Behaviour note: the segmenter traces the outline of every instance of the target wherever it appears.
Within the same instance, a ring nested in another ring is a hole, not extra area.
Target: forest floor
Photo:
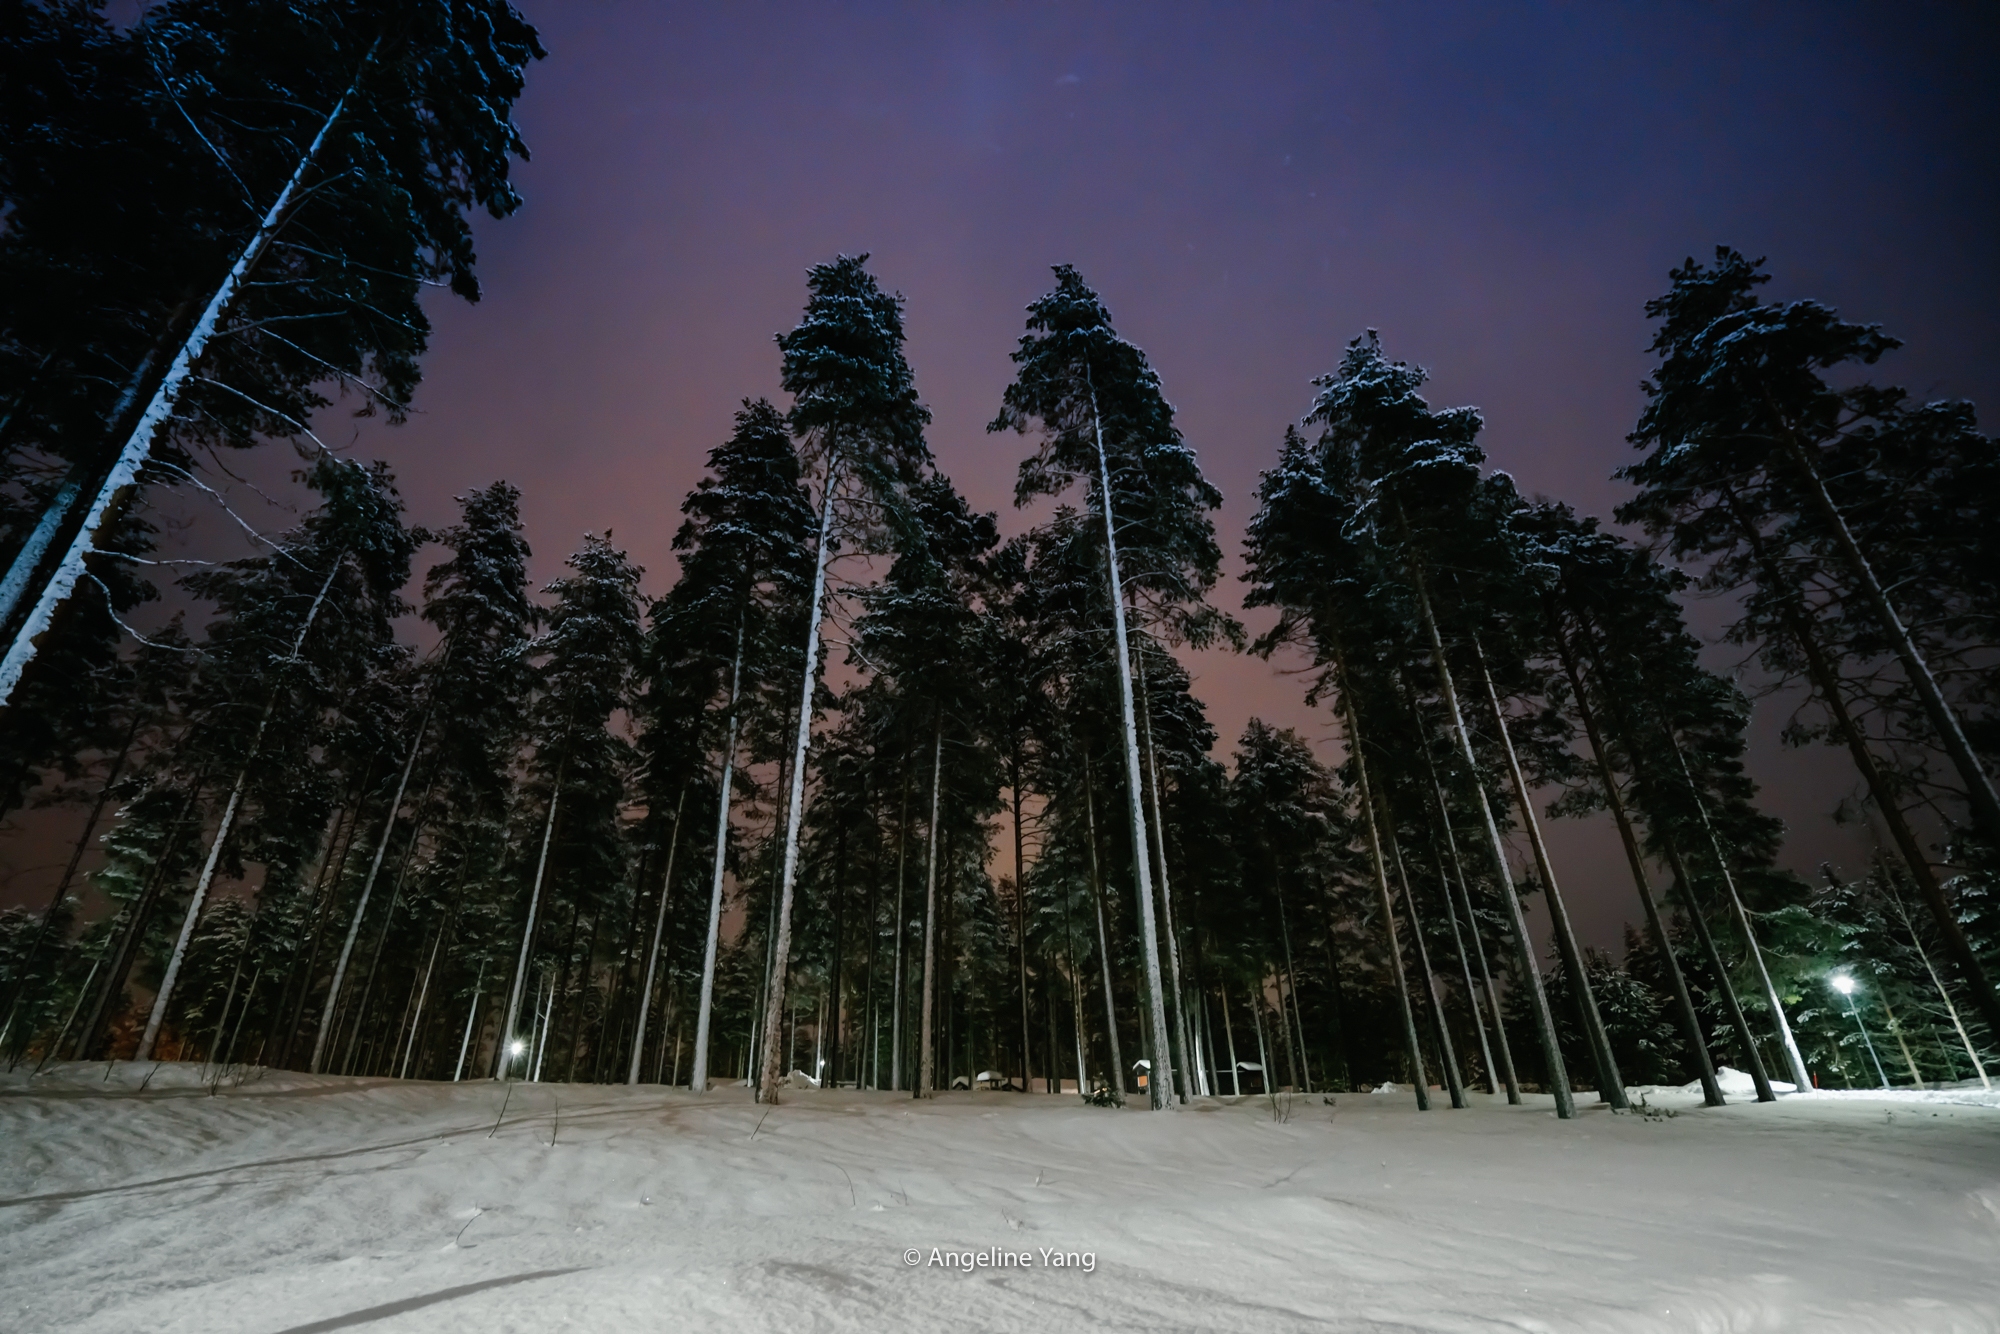
[[[0,1328],[13,1331],[409,1334],[413,1331],[973,1330],[1906,1331],[2000,1331],[2000,1111],[1991,1095],[1801,1095],[1704,1111],[1677,1090],[1649,1093],[1673,1117],[1614,1116],[1599,1104],[1559,1123],[1545,1098],[1418,1113],[1406,1094],[1202,1100],[1173,1114],[1089,1108],[1073,1096],[955,1093],[924,1104],[890,1094],[800,1091],[767,1110],[737,1088],[710,1093],[553,1084],[432,1084],[256,1072],[208,1092],[198,1067],[114,1068],[94,1065],[0,1076]]]

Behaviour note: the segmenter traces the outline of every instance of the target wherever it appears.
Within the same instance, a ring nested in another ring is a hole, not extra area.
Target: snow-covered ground
[[[1071,1098],[961,1092],[925,1105],[888,1095],[803,1091],[767,1111],[737,1088],[708,1095],[589,1086],[395,1083],[270,1073],[208,1095],[193,1067],[146,1068],[95,1066],[0,1078],[0,1330],[234,1332],[817,1330],[1687,1330],[2000,1331],[2000,1111],[1971,1093],[1907,1097],[1810,1094],[1707,1111],[1680,1090],[1647,1090],[1673,1117],[1613,1116],[1599,1106],[1559,1124],[1544,1099],[1418,1114],[1408,1096],[1211,1100],[1170,1115],[1090,1108]],[[985,1256],[968,1271],[948,1263],[952,1252]]]

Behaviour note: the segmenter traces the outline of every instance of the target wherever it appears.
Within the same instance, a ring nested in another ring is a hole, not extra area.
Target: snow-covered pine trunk
[[[1182,1102],[1197,1092],[1191,1082],[1194,1066],[1187,1057],[1191,1047],[1181,974],[1177,935],[1172,908],[1166,849],[1166,828],[1160,802],[1156,755],[1150,725],[1150,697],[1146,687],[1143,655],[1139,666],[1140,716],[1142,727],[1145,763],[1158,863],[1159,888],[1169,967],[1169,993],[1173,1002],[1171,1018],[1176,1068],[1181,1072],[1178,1085]]]
[[[1173,1109],[1172,1036],[1167,1024],[1144,806],[1133,680],[1121,575],[1119,570],[1108,462],[1097,399],[1087,363],[1085,368],[1098,459],[1100,506],[1105,527],[1107,580],[1113,617],[1122,722],[1129,820],[1131,828],[1138,913],[1141,927],[1142,969],[1147,989],[1147,1015],[1152,1052],[1156,1065],[1148,1082],[1149,1102],[1154,1111]]]
[[[930,818],[927,830],[926,873],[919,1036],[918,1073],[914,1094],[918,1099],[934,1096],[934,1025],[935,925],[940,805],[942,738],[942,712],[940,708],[935,726]]]
[[[1647,875],[1641,850],[1621,793],[1609,765],[1608,753],[1594,710],[1590,704],[1576,657],[1558,619],[1551,611],[1550,626],[1592,753],[1592,760],[1620,838],[1648,926],[1666,968],[1684,1038],[1697,1063],[1697,1071],[1707,1107],[1725,1105],[1701,1025]]]
[[[74,465],[42,512],[38,522],[0,580],[0,628],[14,623],[35,573],[63,530],[81,505],[90,471],[82,464]],[[167,339],[185,316],[188,306],[185,302],[169,316],[166,329],[140,362],[105,418],[107,427],[115,432],[131,412],[155,370]]]
[[[1719,834],[1709,817],[1706,803],[1700,795],[1677,738],[1669,727],[1668,736],[1710,845],[1713,857],[1727,892],[1733,916],[1746,944],[1748,954],[1755,966],[1787,1065],[1796,1087],[1803,1090],[1813,1086],[1776,987],[1771,978],[1752,922],[1740,895]]]
[[[687,787],[684,783],[674,814],[667,861],[639,999],[638,1015],[626,1082],[629,1087],[639,1083],[641,1061],[651,1004],[657,964],[671,890],[681,822]],[[715,909],[719,906],[720,885],[718,877],[711,913],[710,941],[707,968],[712,968],[716,921]],[[728,797],[726,779],[722,803],[724,827],[726,831]],[[732,707],[731,748],[734,742],[734,711]],[[740,664],[741,634],[739,629],[738,658]],[[710,980],[705,967],[705,983]],[[735,688],[732,684],[732,706]]]
[[[1515,946],[1516,962],[1529,989],[1531,1006],[1559,1119],[1570,1119],[1575,1115],[1574,1098],[1555,1034],[1554,1024],[1525,915],[1478,766],[1421,570],[1412,553],[1409,567],[1453,736],[1456,741],[1467,784],[1477,800],[1484,826],[1493,875],[1508,909],[1508,928]],[[1407,541],[1407,522],[1401,522]]]
[[[802,690],[792,757],[782,874],[764,1020],[762,1068],[756,1094],[758,1100],[773,1104],[778,1100],[779,1058],[778,1044],[782,1034],[786,975],[789,964],[792,902],[796,883],[805,776],[813,717],[813,698],[819,675],[821,628],[831,550],[831,533],[841,459],[837,442],[829,442],[803,666]]]
[[[380,40],[370,47],[347,90],[327,115],[282,190],[197,319],[87,510],[80,528],[0,662],[0,707],[8,703],[26,668],[37,652],[39,638],[50,628],[56,609],[65,601],[84,572],[84,562],[113,513],[118,496],[134,484],[148,456],[153,437],[171,415],[178,398],[226,312],[284,225],[320,152],[343,115],[380,47]]]
[[[704,946],[704,963],[698,1003],[696,1030],[689,1091],[699,1094],[707,1089],[708,1053],[728,836],[731,795],[739,718],[739,705],[744,636],[744,617],[740,614],[736,637],[720,784],[715,847],[711,879],[711,891]],[[650,997],[651,960],[650,956],[646,995]],[[654,950],[657,954],[657,933]]]
[[[134,1058],[135,1062],[152,1059],[155,1044],[194,930],[216,870],[222,850],[230,834],[265,733],[279,700],[275,686],[247,749],[200,874]],[[280,672],[297,663],[304,644],[347,554],[344,550],[336,554],[296,636],[289,654],[280,666]]]
[[[1108,1083],[1117,1104],[1122,1107],[1125,1100],[1125,1072],[1118,1031],[1110,952],[1104,907],[1104,886],[1099,857],[1098,837],[1094,814],[1094,792],[1088,755],[1084,760],[1085,796],[1093,893],[1106,1015],[1108,1054],[1111,1065]]]
[[[562,779],[566,765],[566,754],[559,764],[552,786],[542,841],[518,958],[504,1019],[497,1037],[497,1066],[494,1079],[505,1081],[511,1062],[510,1046],[518,1019],[522,992],[525,982],[553,831],[558,813]]]
[[[1570,979],[1583,1027],[1597,1070],[1601,1099],[1618,1111],[1630,1106],[1588,977],[1584,958],[1576,940],[1541,832],[1539,820],[1514,747],[1489,666],[1476,637],[1472,644],[1497,732],[1503,748],[1516,801],[1546,895],[1555,939]]]
[[[1413,887],[1402,855],[1386,797],[1383,793],[1384,819],[1397,878],[1431,1006],[1443,1075],[1452,1108],[1462,1110],[1466,1108],[1462,1078],[1457,1063],[1457,1053],[1451,1037],[1441,989],[1431,962],[1422,922],[1417,910]]]
[[[1799,472],[1807,495],[1832,530],[1837,546],[1862,590],[1864,602],[1870,607],[1888,639],[1923,710],[1960,777],[1974,822],[1989,846],[2000,846],[2000,795],[1970,743],[1958,714],[1945,698],[1931,670],[1826,486],[1817,466],[1789,421],[1779,415],[1784,434],[1785,450]]]
[[[1358,718],[1358,712],[1343,652],[1336,647],[1336,669],[1340,678],[1338,684],[1345,708],[1350,753],[1354,761],[1371,862],[1388,943],[1393,987],[1398,1000],[1406,1048],[1413,1072],[1418,1110],[1430,1110],[1427,1079],[1404,968],[1393,904]],[[1266,1090],[1270,1089],[1268,1063],[1264,1068]],[[1259,1030],[1261,1060],[1262,1035]]]
[[[368,904],[394,830],[406,790],[428,726],[429,712],[426,708],[413,738],[368,872],[365,879],[331,978],[309,1066],[310,1073],[321,1074],[345,977]]]
[[[1459,853],[1450,817],[1449,807],[1428,749],[1422,748],[1428,779],[1445,842],[1441,865],[1449,868],[1446,888],[1448,908],[1454,883],[1460,895],[1466,915],[1466,929],[1478,958],[1481,985],[1500,1054],[1500,1070],[1496,1073],[1484,1026],[1480,1029],[1483,1055],[1487,1062],[1489,1089],[1498,1096],[1503,1078],[1509,1105],[1521,1105],[1521,1092],[1495,986],[1470,893],[1470,886]],[[1468,992],[1472,985],[1464,943],[1459,941],[1461,960],[1466,966]],[[1457,934],[1456,913],[1452,912],[1453,928]],[[1416,712],[1414,697],[1411,701],[1413,716]]]
[[[72,469],[48,503],[0,582],[0,627],[13,621],[25,597],[34,572],[46,557],[58,534],[83,497],[83,468],[79,465]]]

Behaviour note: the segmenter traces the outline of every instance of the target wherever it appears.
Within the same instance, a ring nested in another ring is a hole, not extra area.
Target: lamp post
[[[1877,1071],[1881,1088],[1888,1089],[1889,1084],[1869,1034],[1856,1009],[1853,997],[1857,984],[1852,976],[1844,973],[1833,975],[1830,981],[1831,986],[1846,999],[1849,1012],[1862,1036],[1872,1061]]]

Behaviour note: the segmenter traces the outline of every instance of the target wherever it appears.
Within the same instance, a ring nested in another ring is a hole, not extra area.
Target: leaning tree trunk
[[[1572,691],[1591,749],[1593,762],[1624,849],[1634,884],[1646,915],[1648,929],[1660,953],[1674,996],[1675,1008],[1689,1051],[1695,1059],[1706,1106],[1725,1106],[1701,1024],[1649,882],[1639,844],[1620,790],[1610,767],[1609,754],[1588,698],[1574,652],[1553,608],[1549,614],[1550,629]]]
[[[919,1029],[918,1076],[913,1096],[926,1099],[934,1095],[934,1027],[935,922],[939,832],[942,737],[941,709],[935,724],[933,773],[930,816],[927,834],[927,858]]]
[[[1452,734],[1457,743],[1465,781],[1476,798],[1483,820],[1494,878],[1508,909],[1508,927],[1516,948],[1516,962],[1529,989],[1531,1007],[1549,1075],[1550,1086],[1559,1119],[1571,1119],[1575,1114],[1573,1094],[1555,1034],[1554,1024],[1524,912],[1479,770],[1420,567],[1412,555],[1409,566],[1422,620],[1427,633]]]
[[[1119,571],[1108,462],[1094,385],[1089,390],[1098,461],[1100,506],[1105,529],[1108,590],[1112,611],[1121,708],[1129,818],[1131,828],[1137,904],[1141,929],[1142,969],[1147,989],[1147,1014],[1153,1057],[1158,1066],[1149,1082],[1149,1103],[1154,1110],[1172,1110],[1173,1071],[1169,1051],[1171,1039],[1167,1025],[1143,799],[1132,672],[1121,577]]]
[[[1485,1028],[1481,1027],[1482,1050],[1487,1061],[1489,1090],[1497,1096],[1503,1078],[1509,1105],[1521,1105],[1521,1091],[1500,1006],[1470,892],[1470,884],[1461,861],[1447,803],[1427,743],[1419,747],[1425,761],[1427,778],[1444,840],[1444,857],[1440,859],[1441,876],[1448,870],[1445,882],[1447,905],[1450,911],[1452,885],[1456,883],[1466,914],[1466,928],[1478,959],[1481,984],[1500,1054],[1500,1070],[1495,1073],[1492,1051],[1486,1045]],[[1472,988],[1470,968],[1463,941],[1458,941],[1462,964],[1466,965],[1468,993]],[[1412,691],[1409,700],[1411,712],[1422,734],[1422,720]],[[1455,911],[1451,913],[1455,938],[1457,931]]]
[[[813,716],[813,698],[819,675],[820,628],[823,615],[840,456],[836,445],[829,450],[821,510],[803,665],[802,691],[792,757],[789,798],[776,929],[769,974],[761,1073],[755,1096],[762,1102],[778,1102],[779,1044],[783,1034],[785,984],[789,961],[792,906],[796,881],[805,776]]]
[[[153,436],[170,417],[181,392],[192,379],[194,369],[225,314],[289,218],[289,212],[302,195],[308,175],[375,57],[379,42],[370,48],[347,91],[328,113],[294,171],[213,295],[179,350],[85,514],[82,524],[0,663],[0,707],[7,703],[56,613],[84,572],[85,559],[112,518],[119,495],[134,485],[148,457]],[[168,975],[176,974],[178,949]],[[150,1054],[151,1041],[142,1044]]]
[[[1600,1085],[1600,1098],[1617,1110],[1629,1109],[1629,1103],[1589,981],[1582,952],[1578,947],[1541,832],[1538,817],[1517,757],[1488,665],[1475,637],[1473,645],[1497,731],[1505,753],[1516,798],[1539,872],[1547,891],[1548,905],[1557,945],[1570,975],[1579,1013],[1596,1064]]]
[[[1336,647],[1336,668],[1346,713],[1346,725],[1359,788],[1359,804],[1363,812],[1373,870],[1389,946],[1392,984],[1399,1001],[1399,1014],[1414,1080],[1418,1110],[1429,1110],[1428,1082],[1402,960],[1393,906],[1358,720],[1358,710],[1343,653]],[[1270,1088],[1268,1064],[1265,1072],[1265,1086]]]
[[[1729,1023],[1749,1068],[1758,1101],[1775,1101],[1775,1095],[1726,966],[1695,893],[1694,884],[1670,832],[1655,819],[1655,831],[1661,839],[1663,851],[1703,957],[1713,975]],[[1618,696],[1614,692],[1606,697],[1616,725],[1629,741],[1627,748],[1641,789],[1658,786],[1646,769],[1643,747],[1636,743],[1636,732]],[[1661,726],[1669,726],[1668,720],[1662,715]]]
[[[1754,964],[1771,1013],[1773,1023],[1796,1087],[1802,1090],[1811,1087],[1811,1080],[1776,988],[1771,977],[1746,906],[1739,893],[1719,835],[1712,822],[1672,729],[1668,727],[1666,732],[1709,842],[1713,858],[1729,899],[1733,916],[1744,939],[1748,955]]]
[[[331,979],[309,1067],[310,1073],[317,1074],[321,1072],[343,983],[365,913],[395,827],[405,793],[427,729],[429,714],[428,708],[420,720],[391,803],[386,813],[384,826],[368,872],[365,879]]]
[[[65,532],[79,522],[97,469],[83,463],[73,465],[0,580],[0,630],[13,628],[35,576]],[[157,388],[156,380],[165,373],[159,362],[178,337],[186,338],[182,330],[193,303],[187,299],[172,310],[159,334],[125,384],[104,420],[111,438],[128,437],[139,411]]]
[[[1395,833],[1393,814],[1384,793],[1382,800],[1384,819],[1399,886],[1401,890],[1420,967],[1423,971],[1434,1018],[1441,1064],[1452,1108],[1462,1110],[1467,1106],[1454,1043],[1451,1038],[1441,990],[1430,959],[1422,922],[1417,911],[1413,889]]]
[[[208,853],[134,1059],[142,1061],[151,1058],[188,947],[225,844],[229,836],[261,744],[279,700],[275,687],[249,744]],[[346,557],[344,551],[336,554],[286,658],[280,665],[280,673],[297,663],[305,641],[323,605],[328,592]]]

